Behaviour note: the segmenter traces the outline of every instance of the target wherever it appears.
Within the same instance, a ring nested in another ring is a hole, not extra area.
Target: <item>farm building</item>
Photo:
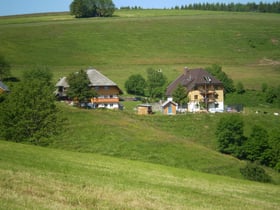
[[[172,98],[168,98],[168,100],[163,103],[162,106],[162,110],[163,114],[168,115],[176,115],[176,113],[178,105],[176,102],[172,101]]]
[[[186,93],[188,96],[189,101],[188,104],[187,111],[192,112],[206,111],[213,112],[223,112],[224,108],[224,90],[223,83],[217,79],[204,69],[191,69],[185,68],[183,74],[181,75],[170,84],[167,89],[166,94],[168,97],[172,96],[173,91],[177,88],[179,84],[186,88]]]
[[[152,114],[152,105],[146,104],[140,104],[142,105],[138,105],[137,110],[137,114],[141,115],[145,115]]]
[[[91,101],[92,107],[97,108],[101,108],[116,109],[120,108],[119,99],[119,95],[122,94],[122,90],[118,87],[116,83],[115,83],[95,69],[89,69],[85,72],[87,72],[88,78],[90,82],[89,87],[90,88],[94,89],[98,96],[94,98],[91,99]],[[56,92],[58,96],[67,97],[67,89],[69,88],[69,84],[67,83],[67,79],[68,78],[64,77],[59,80],[57,84],[56,83],[57,90]]]

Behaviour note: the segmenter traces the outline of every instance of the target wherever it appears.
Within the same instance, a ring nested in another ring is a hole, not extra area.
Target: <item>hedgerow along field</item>
[[[181,169],[159,165],[98,155],[65,151],[0,141],[0,150],[1,154],[0,165],[0,200],[1,204],[0,209],[278,209],[280,202],[279,196],[280,188],[276,185],[257,183],[220,176],[196,172],[191,170]]]
[[[144,75],[147,67],[161,68],[171,81],[181,73],[184,66],[195,67],[204,67],[216,63],[222,65],[224,70],[236,81],[242,81],[247,88],[259,88],[265,79],[268,84],[279,85],[279,15],[270,14],[179,11],[161,10],[147,10],[143,11],[117,11],[116,17],[105,19],[96,18],[76,20],[66,14],[38,15],[32,16],[0,18],[0,53],[5,55],[12,65],[12,73],[17,76],[21,76],[21,71],[39,65],[46,65],[53,71],[55,79],[91,65],[123,87],[125,81],[132,73],[140,73]],[[51,147],[81,152],[68,154],[74,159],[86,155],[79,163],[97,157],[92,153],[97,153],[129,159],[155,163],[170,166],[169,171],[179,170],[187,174],[187,169],[239,178],[237,182],[243,182],[239,169],[246,163],[216,152],[215,127],[221,115],[189,115],[172,117],[164,116],[139,117],[128,111],[122,112],[80,110],[62,105],[62,108],[69,119],[65,132],[56,139],[52,139],[53,143]],[[68,190],[58,190],[70,183],[66,181],[53,190],[51,186],[50,192],[56,191],[67,194],[66,198],[59,194],[57,199],[70,208],[75,208],[83,202],[88,208],[104,198],[105,204],[97,204],[108,208],[104,194],[110,194],[111,189],[100,192],[93,201],[84,192],[92,193],[92,184],[88,190],[71,182]],[[20,201],[25,200],[25,206],[32,205],[28,193],[44,197],[46,191],[32,188],[41,184],[30,181],[29,188],[17,189],[15,182],[7,186],[8,173],[4,172],[2,184],[4,191],[10,188],[21,193],[4,199],[8,207],[18,198]],[[248,134],[252,122],[263,125],[268,129],[276,128],[280,119],[270,115],[257,116],[249,114],[243,116],[247,123],[246,131]],[[277,199],[278,187],[270,185],[261,185],[267,192],[277,192],[267,199],[269,207],[274,208],[274,204],[280,204]],[[87,167],[80,166],[68,171],[74,181],[89,178],[76,173],[77,170],[87,171]],[[50,160],[43,169],[41,173],[52,171],[57,162]],[[33,161],[26,170],[28,179],[23,178],[22,183],[33,178]],[[188,201],[177,208],[206,208],[196,203],[192,206]],[[267,168],[267,172],[273,177],[274,183],[279,183],[279,174]],[[116,172],[110,167],[96,182],[109,178],[108,171]],[[225,206],[218,201],[208,208],[216,209]],[[259,200],[264,194],[253,194],[251,200]],[[46,205],[46,198],[35,202],[34,205]],[[176,187],[172,184],[163,189],[172,192]],[[4,151],[10,161],[18,162],[17,155],[12,158]],[[245,204],[248,209],[262,208],[263,203],[257,207]],[[51,156],[57,156],[56,150],[48,150]],[[7,168],[5,159],[1,159],[2,167]],[[126,169],[132,167],[135,162],[128,162]],[[123,199],[128,199],[126,190],[122,187],[124,194]],[[160,201],[168,196],[161,193],[159,197]],[[180,199],[188,193],[182,189]],[[67,171],[60,171],[58,175],[65,176]],[[224,186],[216,190],[224,194]],[[121,204],[119,208],[135,208]],[[202,173],[201,176],[210,178],[212,175]],[[7,148],[14,149],[14,144],[8,144]],[[62,181],[52,180],[55,186]],[[157,208],[149,205],[145,203],[145,208]],[[69,166],[73,163],[66,160],[65,164]],[[125,186],[133,188],[129,181]],[[19,171],[17,163],[13,170]],[[194,189],[189,194],[194,194],[198,191]],[[241,203],[246,201],[237,196]],[[149,202],[157,199],[148,197]],[[15,174],[16,178],[24,174]],[[209,205],[205,196],[205,205]],[[227,184],[227,181],[222,181],[222,185]],[[157,164],[151,167],[162,167]],[[79,195],[75,192],[80,188]],[[192,197],[187,201],[196,199]],[[142,209],[140,200],[140,207],[134,207]],[[147,180],[152,179],[147,175]],[[38,156],[34,150],[34,156]],[[111,185],[107,183],[103,187]]]

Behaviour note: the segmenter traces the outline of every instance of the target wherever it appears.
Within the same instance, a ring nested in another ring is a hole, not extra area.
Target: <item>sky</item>
[[[10,15],[23,14],[35,13],[50,12],[56,12],[69,11],[69,6],[73,0],[0,0],[0,16]],[[203,3],[210,2],[208,3],[219,2],[227,3],[231,2],[240,3],[254,2],[258,3],[260,0],[112,0],[118,9],[123,6],[140,6],[143,8],[170,8],[176,6],[186,5],[192,3]],[[273,2],[273,0],[263,0],[263,2]]]

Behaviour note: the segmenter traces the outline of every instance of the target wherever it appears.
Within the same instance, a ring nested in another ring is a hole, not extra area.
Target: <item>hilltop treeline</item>
[[[276,1],[278,2],[268,3],[261,2],[258,4],[254,2],[253,2],[245,4],[237,3],[197,3],[179,6],[172,7],[171,9],[184,10],[203,10],[218,11],[222,11],[243,12],[251,12],[276,13],[280,13],[280,2]],[[140,9],[144,9],[139,6],[135,6],[133,7],[125,6],[127,7],[122,7],[119,9],[133,9],[131,10]]]

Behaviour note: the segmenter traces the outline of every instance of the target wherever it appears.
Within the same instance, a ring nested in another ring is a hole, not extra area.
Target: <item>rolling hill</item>
[[[68,120],[65,129],[60,135],[50,140],[49,148],[45,148],[0,141],[0,200],[1,204],[0,209],[24,209],[28,208],[57,209],[99,209],[229,209],[274,209],[280,208],[279,191],[280,174],[266,167],[266,172],[273,178],[273,184],[261,184],[244,180],[240,172],[245,163],[229,156],[218,153],[215,135],[216,124],[223,115],[190,114],[178,116],[138,116],[133,113],[134,102],[124,102],[126,111],[92,110],[79,109],[58,103]],[[92,66],[99,70],[123,88],[125,80],[132,74],[139,73],[145,76],[147,67],[161,68],[170,81],[177,77],[185,66],[194,67],[205,67],[215,63],[222,65],[224,70],[236,81],[241,81],[247,89],[260,89],[263,82],[276,86],[280,84],[280,53],[279,49],[280,31],[279,15],[274,14],[213,12],[204,11],[148,10],[124,11],[118,10],[113,18],[105,18],[75,19],[66,13],[26,15],[22,16],[0,17],[0,52],[12,64],[12,74],[20,78],[22,70],[46,65],[54,74],[55,80],[78,70]],[[270,132],[279,125],[279,118],[269,114],[256,115],[253,108],[246,108],[243,118],[245,122],[245,134],[249,135],[252,123],[260,125]]]

